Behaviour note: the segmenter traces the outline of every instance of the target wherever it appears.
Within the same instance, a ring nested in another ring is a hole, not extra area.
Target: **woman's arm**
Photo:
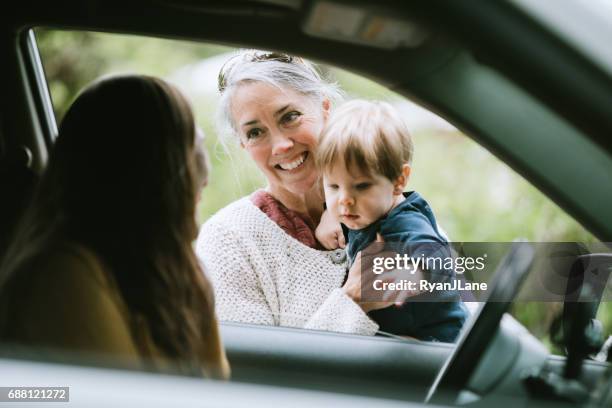
[[[369,318],[361,307],[346,294],[342,288],[336,288],[330,294],[325,301],[308,321],[304,327],[308,329],[341,332],[348,333],[366,335],[373,335],[378,331],[379,325]]]
[[[262,288],[254,266],[249,262],[249,257],[245,247],[245,243],[230,230],[221,224],[208,222],[202,227],[197,241],[196,252],[204,264],[205,272],[210,276],[214,287],[216,311],[220,321],[227,321],[267,325],[279,325],[278,315],[273,312],[269,302],[276,303],[274,299],[267,299]]]

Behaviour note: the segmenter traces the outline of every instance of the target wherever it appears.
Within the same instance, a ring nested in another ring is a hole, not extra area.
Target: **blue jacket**
[[[441,251],[448,250],[446,236],[439,231],[435,217],[428,203],[416,192],[404,193],[405,200],[389,212],[387,216],[360,230],[347,230],[347,254],[352,264],[357,254],[375,241],[377,232],[381,234],[387,246],[389,243],[410,256],[418,256],[422,254],[426,256],[439,256]],[[468,315],[467,310],[455,290],[437,294],[436,302],[414,301],[405,303],[400,307],[395,306],[373,311],[367,314],[380,325],[380,330],[394,334],[411,336],[421,340],[448,342],[453,342],[459,333]],[[440,281],[454,276],[454,271],[444,270],[429,271],[431,281]]]

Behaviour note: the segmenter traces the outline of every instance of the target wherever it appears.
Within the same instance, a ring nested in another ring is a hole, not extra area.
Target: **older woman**
[[[213,280],[219,317],[228,321],[297,327],[372,335],[378,330],[378,325],[366,315],[368,311],[389,306],[393,302],[360,303],[360,263],[355,263],[347,276],[344,250],[325,251],[317,241],[314,232],[324,212],[324,198],[313,156],[318,137],[328,116],[333,101],[340,97],[337,88],[323,80],[314,67],[304,60],[284,54],[243,51],[226,63],[219,75],[221,125],[226,127],[233,133],[267,179],[267,187],[237,201],[221,210],[205,223],[199,234],[197,250]]]

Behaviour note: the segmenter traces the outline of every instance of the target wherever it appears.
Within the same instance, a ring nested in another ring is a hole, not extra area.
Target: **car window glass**
[[[337,68],[321,65],[322,73],[335,79],[350,98],[382,99],[392,104],[408,122],[414,141],[415,153],[412,173],[408,189],[417,191],[425,197],[434,211],[439,224],[452,241],[476,241],[507,242],[520,238],[532,241],[560,241],[593,242],[595,238],[549,199],[495,156],[446,121],[416,104],[367,79]],[[113,34],[37,29],[36,35],[58,123],[81,87],[102,75],[124,72],[135,72],[160,76],[179,86],[192,101],[199,125],[204,131],[213,169],[208,185],[198,205],[198,221],[203,223],[224,206],[264,186],[265,180],[253,162],[235,140],[220,141],[217,137],[214,122],[218,98],[217,73],[234,49],[224,46]],[[549,325],[561,306],[554,303],[517,303],[511,313],[535,335],[547,341]],[[612,308],[608,302],[601,307],[599,316],[608,332],[612,324]],[[553,351],[560,351],[548,342]]]

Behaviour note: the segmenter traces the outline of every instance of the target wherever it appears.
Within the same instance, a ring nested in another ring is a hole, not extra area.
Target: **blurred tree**
[[[91,81],[103,75],[124,72],[135,72],[162,77],[166,77],[180,67],[229,50],[228,46],[204,45],[198,43],[137,36],[77,31],[68,31],[39,28],[35,32],[58,123],[79,91]]]
[[[98,52],[95,34],[88,32],[83,32],[76,36],[74,32],[38,29],[36,35],[38,44],[55,110],[56,116],[59,122],[79,90],[83,88],[86,84],[106,71],[109,62],[108,57]]]

